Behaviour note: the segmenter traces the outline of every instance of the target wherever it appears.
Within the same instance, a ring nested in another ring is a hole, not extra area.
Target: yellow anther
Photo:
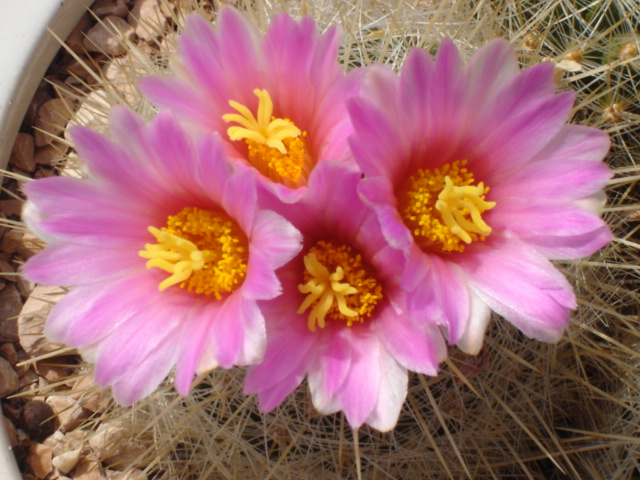
[[[228,216],[220,212],[213,212],[193,207],[187,207],[177,214],[168,217],[167,226],[161,229],[150,226],[149,231],[155,238],[158,243],[145,245],[145,250],[138,252],[141,257],[148,259],[146,268],[158,268],[172,275],[159,283],[159,290],[163,291],[174,285],[199,294],[212,295],[219,299],[225,294],[233,291],[242,284],[247,271],[247,238],[236,223]]]
[[[481,213],[496,206],[496,202],[488,202],[484,200],[486,190],[482,182],[475,186],[455,186],[449,176],[445,176],[445,186],[439,195],[435,206],[440,213],[445,224],[452,233],[469,245],[472,241],[470,233],[475,233],[482,236],[488,236],[492,230],[481,218]],[[471,217],[471,221],[466,218],[469,214]]]
[[[463,251],[466,244],[483,239],[493,231],[482,218],[482,213],[495,207],[496,203],[484,200],[489,189],[481,182],[474,186],[474,176],[465,168],[466,160],[446,164],[434,170],[419,170],[407,180],[400,194],[400,211],[405,223],[410,229],[415,239],[422,248],[431,249],[436,248],[444,252]]]
[[[147,268],[157,267],[167,272],[173,274],[159,284],[159,290],[163,291],[169,287],[183,282],[190,277],[194,271],[201,270],[204,266],[204,260],[203,253],[199,251],[196,245],[189,241],[150,226],[148,229],[156,239],[158,244],[145,244],[146,250],[139,252],[140,256],[149,259],[146,264]]]
[[[240,126],[231,126],[226,132],[232,141],[242,140],[251,140],[259,144],[263,144],[277,150],[284,155],[288,154],[283,140],[298,137],[302,133],[299,128],[286,119],[272,118],[273,110],[273,103],[269,94],[266,90],[255,89],[253,93],[260,99],[256,118],[247,107],[233,100],[229,100],[229,105],[240,113],[232,113],[221,116],[225,122],[237,122]]]
[[[238,124],[228,128],[227,133],[232,141],[244,140],[248,149],[248,161],[263,175],[275,182],[283,184],[291,188],[297,188],[306,184],[306,180],[313,166],[313,161],[309,153],[307,133],[302,131],[290,120],[286,118],[277,118],[273,116],[273,102],[267,90],[254,89],[254,94],[259,98],[259,103],[256,116],[245,106],[233,100],[229,101],[230,106],[239,113],[231,113],[221,116],[225,122],[234,122]]]
[[[307,309],[311,308],[308,319],[308,328],[314,332],[317,324],[321,329],[326,327],[326,317],[346,322],[347,326],[352,326],[354,322],[363,322],[365,317],[370,316],[378,302],[383,298],[381,288],[377,281],[370,273],[371,269],[366,266],[359,254],[353,254],[350,246],[342,245],[337,247],[329,242],[319,241],[304,258],[305,271],[304,276],[306,283],[299,285],[299,291],[307,295],[296,313],[304,313]],[[332,274],[327,265],[334,270]]]

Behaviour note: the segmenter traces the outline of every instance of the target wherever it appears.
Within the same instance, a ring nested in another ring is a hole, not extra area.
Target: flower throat
[[[305,269],[303,276],[305,284],[299,284],[299,291],[307,295],[297,313],[303,313],[309,308],[308,328],[314,332],[317,324],[320,328],[325,328],[327,318],[345,323],[350,328],[355,322],[362,323],[374,312],[376,306],[383,298],[382,287],[373,274],[373,270],[351,246],[324,241],[318,241],[304,258]]]
[[[221,116],[225,122],[234,122],[238,124],[228,128],[227,133],[232,141],[245,140],[248,150],[249,162],[262,174],[273,181],[292,188],[296,188],[304,185],[312,167],[312,162],[309,150],[306,132],[300,130],[291,120],[284,118],[277,118],[273,116],[273,103],[269,93],[265,90],[256,89],[252,92],[258,97],[259,103],[256,116],[245,106],[233,100],[229,101],[230,106],[239,113],[231,113]]]
[[[177,214],[168,217],[167,226],[159,229],[150,225],[149,230],[158,243],[145,245],[145,250],[138,252],[141,257],[148,259],[146,268],[160,268],[171,275],[159,284],[159,290],[163,291],[172,286],[177,285],[191,292],[206,295],[212,295],[219,299],[237,289],[243,282],[247,271],[248,251],[248,240],[237,223],[224,213],[205,210],[194,207],[186,207]]]
[[[421,248],[446,252],[463,252],[466,246],[476,241],[483,241],[493,231],[481,217],[484,212],[495,207],[496,203],[486,201],[485,196],[490,190],[481,182],[474,186],[474,175],[465,168],[466,160],[445,163],[442,167],[432,170],[420,169],[405,182],[399,193],[399,211],[405,223]]]

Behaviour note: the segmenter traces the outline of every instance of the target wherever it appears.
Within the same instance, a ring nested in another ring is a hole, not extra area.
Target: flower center
[[[405,223],[409,228],[421,248],[432,249],[437,248],[444,252],[463,251],[466,245],[479,240],[484,240],[493,230],[482,220],[482,213],[495,207],[496,203],[486,201],[485,196],[490,189],[481,182],[474,186],[474,175],[465,168],[466,160],[444,164],[442,167],[432,170],[419,170],[406,181],[399,193],[399,211]]]
[[[291,120],[284,118],[277,118],[273,116],[273,103],[269,94],[266,90],[255,89],[253,92],[259,100],[257,119],[246,106],[232,100],[228,103],[239,113],[231,113],[221,116],[225,122],[234,122],[240,125],[229,127],[227,131],[228,137],[233,141],[245,140],[248,148],[249,161],[258,171],[268,178],[278,183],[294,188],[304,185],[311,169],[311,157],[308,152],[307,133],[300,130]]]
[[[167,226],[160,229],[150,226],[149,230],[158,243],[145,245],[145,250],[138,252],[141,257],[148,259],[146,268],[160,268],[171,275],[159,284],[160,292],[174,285],[199,294],[212,295],[221,300],[223,294],[234,292],[242,283],[247,272],[248,250],[248,240],[237,223],[224,213],[205,210],[194,207],[186,207],[177,214],[168,217]]]
[[[363,323],[365,318],[371,316],[376,306],[383,299],[382,287],[373,274],[373,270],[362,258],[361,254],[356,252],[350,246],[323,241],[318,241],[304,258],[304,284],[299,285],[299,291],[307,295],[297,313],[304,313],[309,307],[308,328],[315,332],[316,324],[321,328],[325,327],[325,317],[344,322],[350,327],[356,322]]]

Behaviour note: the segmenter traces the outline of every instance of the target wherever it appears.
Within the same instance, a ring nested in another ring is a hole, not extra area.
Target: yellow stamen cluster
[[[496,203],[486,201],[485,196],[490,189],[481,182],[474,186],[474,175],[465,168],[466,159],[446,164],[434,170],[419,170],[407,180],[400,192],[400,213],[405,223],[410,229],[415,239],[422,248],[437,248],[444,252],[462,252],[467,244],[484,239],[491,233],[491,229],[481,217],[482,213],[495,207]]]
[[[238,288],[242,283],[246,274],[248,257],[248,240],[236,222],[222,212],[215,212],[188,206],[177,214],[168,217],[167,226],[160,229],[150,226],[149,230],[158,243],[145,245],[145,250],[139,252],[140,256],[147,259],[146,268],[160,268],[171,275],[160,283],[159,290],[163,291],[174,285],[199,294],[213,295],[218,299]]]
[[[273,102],[267,90],[254,89],[254,93],[259,99],[257,117],[245,106],[233,100],[229,101],[230,106],[239,113],[231,113],[221,116],[225,122],[234,122],[240,125],[229,127],[227,131],[229,138],[233,141],[245,140],[248,148],[250,163],[262,174],[274,181],[292,187],[301,186],[301,176],[304,181],[309,173],[312,161],[308,152],[307,133],[300,130],[291,120],[284,118],[277,118],[273,116]]]
[[[320,328],[325,328],[327,315],[330,319],[344,321],[350,328],[355,322],[363,323],[365,318],[370,317],[376,306],[383,298],[382,287],[372,273],[371,267],[363,260],[361,255],[345,244],[335,245],[330,242],[318,241],[304,258],[305,269],[304,276],[304,284],[299,285],[299,291],[307,295],[297,313],[303,313],[311,307],[308,319],[308,328],[314,332],[317,324]]]
[[[253,166],[264,175],[274,181],[293,187],[297,186],[302,175],[307,176],[309,172],[304,171],[305,167],[310,162],[305,141],[307,133],[303,132],[301,137],[284,139],[283,144],[287,150],[287,154],[282,154],[279,150],[269,147],[263,143],[259,143],[249,139],[246,140],[248,148],[250,160]]]

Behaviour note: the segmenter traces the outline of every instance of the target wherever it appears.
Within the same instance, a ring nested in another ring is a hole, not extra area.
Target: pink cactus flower
[[[162,109],[171,109],[183,121],[200,130],[224,132],[227,153],[233,160],[256,169],[260,174],[259,178],[286,201],[295,202],[304,194],[310,173],[323,159],[348,160],[350,155],[347,139],[353,132],[344,101],[357,92],[360,74],[357,70],[345,76],[337,58],[340,36],[336,25],[319,35],[312,19],[307,16],[297,23],[284,13],[275,16],[264,36],[235,9],[227,7],[220,12],[214,27],[195,13],[187,17],[172,75],[148,77],[141,80],[140,89]]]
[[[267,333],[267,347],[264,359],[260,364],[250,367],[245,386],[245,393],[257,393],[261,409],[268,412],[278,405],[307,377],[313,403],[320,413],[327,414],[343,410],[350,425],[356,428],[365,423],[384,432],[395,426],[407,392],[408,370],[434,375],[446,353],[444,338],[435,324],[411,322],[404,306],[404,295],[396,280],[399,253],[387,245],[373,212],[360,199],[356,190],[361,174],[353,167],[328,160],[317,167],[310,179],[307,195],[295,205],[274,201],[274,208],[302,232],[304,240],[303,252],[277,272],[283,286],[283,295],[264,304]]]
[[[275,212],[257,209],[254,173],[237,171],[226,158],[219,137],[210,134],[194,141],[169,113],[160,114],[148,125],[125,107],[114,107],[109,120],[113,139],[83,127],[73,127],[70,132],[80,157],[86,162],[89,179],[55,177],[37,180],[23,186],[28,198],[23,214],[26,225],[48,242],[48,247],[25,263],[23,276],[38,283],[75,287],[53,308],[44,330],[51,339],[76,347],[95,363],[95,377],[98,384],[113,387],[114,398],[126,406],[150,394],[175,366],[175,384],[179,393],[187,395],[195,373],[215,368],[254,363],[262,359],[265,346],[265,321],[256,301],[275,298],[282,290],[274,270],[294,257],[301,248],[300,234]]]
[[[513,48],[504,40],[496,40],[483,47],[464,65],[452,40],[442,41],[434,61],[427,52],[414,48],[399,75],[381,66],[373,67],[362,81],[361,96],[348,104],[356,134],[351,140],[352,151],[365,176],[359,190],[366,203],[374,208],[387,241],[402,253],[406,267],[401,282],[408,293],[408,307],[412,315],[431,320],[434,300],[438,307],[437,322],[446,329],[449,342],[472,354],[480,350],[492,309],[529,336],[550,343],[558,340],[569,323],[571,310],[577,307],[572,287],[549,260],[576,259],[593,253],[608,242],[612,234],[599,215],[604,196],[602,190],[612,174],[602,162],[610,143],[606,134],[598,129],[566,124],[575,98],[572,92],[557,93],[553,80],[553,63],[543,63],[520,72]]]

